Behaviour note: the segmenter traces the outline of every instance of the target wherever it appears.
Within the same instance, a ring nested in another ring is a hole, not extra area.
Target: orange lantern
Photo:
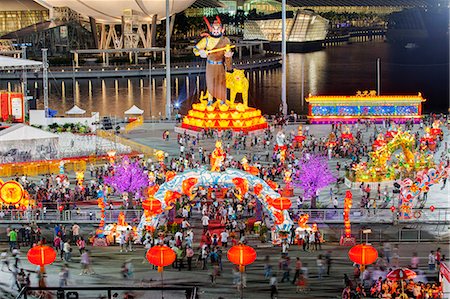
[[[291,206],[292,205],[291,200],[285,197],[278,197],[280,198],[275,198],[272,202],[272,206],[277,209],[280,210],[288,210]]]
[[[246,179],[237,177],[238,178],[233,178],[232,181],[233,183],[239,191],[241,196],[245,195],[247,193],[248,189],[248,182]]]
[[[357,264],[362,265],[368,265],[373,263],[377,260],[378,256],[378,252],[377,251],[373,246],[365,244],[360,244],[354,246],[349,250],[348,255],[351,261],[352,261]]]
[[[159,189],[159,185],[155,184],[155,185],[147,187],[147,192],[148,196],[153,196]]]
[[[232,247],[228,250],[227,255],[229,261],[234,264],[239,266],[240,271],[243,272],[245,268],[245,266],[253,263],[256,259],[257,255],[255,250],[251,247],[246,245],[240,244]]]
[[[344,224],[345,236],[346,238],[350,238],[351,236],[351,226],[349,217],[350,209],[352,205],[352,195],[351,191],[346,191],[346,195],[344,201]]]
[[[152,215],[154,214],[158,214],[162,212],[162,203],[158,200],[154,198],[150,198],[146,200],[142,202],[142,205],[143,209]]]
[[[263,186],[262,185],[258,183],[258,184],[255,185],[253,190],[255,194],[255,195],[259,196],[260,195],[263,188]]]
[[[167,208],[172,208],[171,205],[171,203],[176,201],[177,199],[181,197],[181,194],[179,192],[175,191],[167,190],[164,197],[164,200],[167,206]]]
[[[166,182],[168,182],[174,178],[176,174],[174,171],[167,171],[166,174]]]
[[[190,196],[191,196],[192,191],[194,187],[198,182],[198,179],[196,178],[190,178],[183,180],[182,185],[182,191],[185,195]]]
[[[52,248],[50,246],[44,245],[38,245],[33,247],[29,250],[27,254],[27,258],[31,264],[32,264],[43,267],[50,264],[54,262],[56,258],[56,251]]]
[[[174,251],[170,248],[166,246],[157,245],[148,250],[146,254],[146,257],[150,264],[151,264],[158,267],[158,272],[162,272],[163,271],[163,267],[170,265],[175,261],[176,257],[176,255]]]

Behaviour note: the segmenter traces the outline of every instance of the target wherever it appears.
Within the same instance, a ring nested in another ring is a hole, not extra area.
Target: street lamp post
[[[165,106],[166,114],[166,118],[170,120],[171,116],[171,76],[170,65],[171,67],[170,58],[170,36],[171,38],[170,29],[170,1],[166,0],[166,49],[165,53],[166,57],[166,108]]]

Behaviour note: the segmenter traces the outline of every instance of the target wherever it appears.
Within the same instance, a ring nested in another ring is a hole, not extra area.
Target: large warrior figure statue
[[[213,102],[213,98],[220,102],[225,102],[227,98],[226,95],[226,70],[230,70],[232,66],[231,58],[233,54],[231,50],[230,40],[227,37],[223,36],[224,31],[219,17],[217,16],[213,24],[211,25],[206,17],[204,18],[209,30],[209,34],[204,34],[204,36],[196,45],[193,50],[195,55],[207,59],[206,70],[206,83],[208,95],[208,103],[210,106]]]

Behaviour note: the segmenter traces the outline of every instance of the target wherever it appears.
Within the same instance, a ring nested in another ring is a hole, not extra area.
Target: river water
[[[287,94],[288,110],[303,114],[307,114],[307,105],[302,98],[302,85],[305,97],[310,93],[314,95],[353,95],[358,90],[376,90],[376,59],[381,57],[381,94],[416,94],[420,91],[427,101],[424,105],[424,112],[447,112],[449,101],[449,78],[448,49],[437,47],[410,49],[399,48],[381,41],[374,42],[358,43],[332,47],[316,52],[301,54],[288,54],[287,77]],[[99,111],[102,116],[113,115],[123,118],[123,112],[134,104],[144,110],[146,118],[157,117],[165,112],[165,77],[153,77],[152,92],[150,96],[148,78],[92,79],[77,80],[75,93],[72,86],[72,80],[54,80],[49,73],[49,106],[62,114],[76,104],[89,112]],[[281,68],[263,70],[257,70],[246,73],[250,81],[249,96],[249,104],[260,109],[267,114],[272,114],[278,111],[281,99]],[[179,103],[181,112],[185,113],[196,98],[198,91],[205,88],[203,76],[192,75],[172,77],[172,95],[173,103]],[[7,89],[7,82],[0,82],[0,88]],[[34,87],[32,80],[29,85],[32,95]],[[44,107],[41,100],[37,107]],[[11,82],[13,88],[18,82]]]

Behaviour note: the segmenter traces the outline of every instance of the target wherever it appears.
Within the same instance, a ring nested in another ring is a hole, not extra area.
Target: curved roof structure
[[[152,19],[152,15],[157,14],[158,19],[164,19],[166,14],[166,0],[33,0],[36,2],[48,8],[57,7],[68,7],[84,16],[94,17],[99,23],[120,23],[124,10],[130,9],[150,22]],[[184,10],[196,1],[194,0],[171,0],[170,3],[171,9],[170,13],[173,14]]]

